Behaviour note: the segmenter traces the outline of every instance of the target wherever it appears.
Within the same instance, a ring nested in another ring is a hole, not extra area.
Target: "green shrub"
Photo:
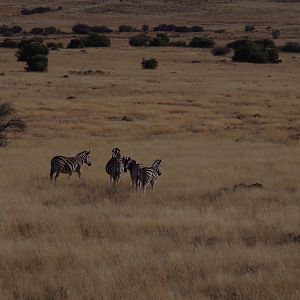
[[[156,59],[152,58],[150,59],[143,59],[142,63],[141,61],[142,67],[144,69],[156,69],[158,65],[158,61]]]
[[[229,53],[231,50],[230,48],[222,46],[217,46],[213,48],[212,51],[211,51],[214,56],[223,56]]]
[[[82,38],[78,39],[80,38],[74,38],[76,39],[71,39],[68,45],[67,44],[67,48],[73,49],[84,48],[86,44],[86,39]]]
[[[244,41],[235,51],[234,55],[233,60],[238,62],[261,63],[277,63],[279,62],[278,57],[278,51],[276,47],[268,47],[264,46],[268,43],[261,41]]]
[[[7,48],[17,48],[19,47],[19,43],[16,41],[9,39],[11,38],[6,38],[1,44],[0,42],[0,47]]]
[[[129,40],[129,44],[130,46],[139,47],[144,47],[148,45],[150,40],[150,39],[147,35],[143,33],[144,34],[135,35],[137,36],[132,36]]]
[[[284,46],[280,47],[280,50],[284,52],[296,53],[300,53],[300,47],[299,43],[295,42],[287,42]]]
[[[213,39],[212,38],[202,37],[194,37],[190,42],[190,47],[197,48],[209,48],[213,47],[215,43]]]
[[[150,40],[149,46],[154,47],[168,46],[170,41],[167,35],[162,33],[163,34],[157,34],[154,38]]]
[[[18,61],[26,61],[28,57],[31,57],[38,54],[46,56],[48,55],[49,51],[48,47],[44,44],[37,40],[32,39],[32,40],[27,41],[23,42],[23,40],[20,44],[19,49],[16,54],[17,58],[18,56]]]
[[[85,46],[88,47],[110,47],[111,43],[109,38],[108,37],[104,35],[100,35],[96,33],[90,33],[86,39]]]
[[[48,57],[45,55],[37,54],[33,56],[27,58],[26,62],[27,66],[26,71],[31,72],[46,72],[48,68]]]

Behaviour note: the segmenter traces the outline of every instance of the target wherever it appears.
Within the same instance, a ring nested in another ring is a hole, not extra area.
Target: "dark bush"
[[[100,35],[96,33],[90,33],[86,40],[85,46],[88,47],[110,47],[111,43],[110,44],[110,40],[107,36],[103,35]]]
[[[145,32],[149,32],[150,28],[149,25],[145,24],[143,25],[142,26],[142,31]]]
[[[222,46],[217,46],[213,48],[212,51],[211,51],[214,56],[223,56],[229,53],[231,50],[230,48]]]
[[[46,72],[48,68],[48,57],[45,55],[37,54],[33,56],[27,58],[26,62],[27,66],[26,71],[31,72]]]
[[[50,50],[56,50],[64,48],[62,43],[49,42],[48,41],[47,46]]]
[[[120,26],[119,27],[119,32],[137,32],[140,31],[136,28],[128,25],[122,25]]]
[[[7,36],[12,36],[10,35],[16,34],[22,32],[22,27],[18,26],[16,26],[10,27],[6,25],[2,25],[1,27],[0,25],[0,34]]]
[[[256,41],[246,41],[240,45],[235,51],[234,55],[233,60],[238,62],[261,63],[277,63],[279,62],[278,57],[278,52],[277,48],[273,47],[268,47],[264,46],[264,42],[257,43],[259,42]]]
[[[191,28],[186,26],[175,26],[175,27],[174,31],[177,32],[191,32]]]
[[[204,31],[203,27],[199,26],[192,26],[191,28],[191,32],[203,32]]]
[[[85,24],[79,24],[81,23],[77,24],[72,27],[72,31],[75,33],[80,34],[88,34],[92,32],[97,33],[111,33],[112,31],[113,30],[105,26],[89,26]]]
[[[90,26],[89,26],[85,24],[79,24],[81,23],[77,24],[72,27],[72,31],[77,34],[88,34],[90,31]]]
[[[84,48],[86,44],[86,39],[80,38],[81,39],[77,38],[74,38],[76,39],[71,39],[68,45],[67,44],[67,48],[74,49],[80,48]]]
[[[150,39],[147,35],[143,33],[144,34],[135,35],[137,36],[132,36],[129,40],[129,45],[132,46],[137,47],[141,47],[148,46]]]
[[[40,14],[49,12],[53,10],[60,10],[59,8],[55,9],[51,9],[50,7],[37,7],[32,9],[28,9],[26,8],[21,10],[21,14],[24,15],[28,15],[38,13]]]
[[[142,64],[142,68],[145,69],[156,69],[158,65],[158,61],[156,59],[152,58],[150,59],[143,59],[142,63],[140,64]]]
[[[170,32],[175,31],[176,27],[174,24],[161,24],[153,28],[153,31],[155,31]]]
[[[299,43],[295,42],[287,42],[284,46],[280,47],[280,50],[284,52],[299,53],[300,53],[300,47]]]
[[[260,40],[256,40],[255,43],[260,46],[267,48],[276,48],[276,46],[274,42],[275,41],[273,41],[269,39],[262,39]]]
[[[30,32],[30,34],[39,35],[43,35],[44,33],[44,29],[43,28],[35,27],[37,28],[33,28]]]
[[[19,43],[16,41],[9,39],[11,38],[6,38],[1,44],[0,42],[0,47],[7,48],[17,48],[19,47]]]
[[[44,34],[49,35],[53,34],[57,34],[61,33],[61,31],[52,26],[44,28]]]
[[[212,38],[202,37],[194,37],[190,42],[190,47],[197,48],[209,48],[213,47],[215,43],[213,39]]]
[[[26,42],[24,42],[22,41],[19,46],[19,50],[17,51],[16,56],[18,57],[18,61],[27,61],[28,58],[38,54],[41,55],[47,56],[49,52],[49,51],[48,47],[44,44],[39,42],[36,40],[30,40]]]
[[[157,34],[154,38],[150,40],[149,46],[154,47],[168,46],[170,41],[167,35],[165,34]]]
[[[248,25],[245,26],[244,31],[247,32],[253,32],[255,30],[255,26],[253,25],[248,24]]]

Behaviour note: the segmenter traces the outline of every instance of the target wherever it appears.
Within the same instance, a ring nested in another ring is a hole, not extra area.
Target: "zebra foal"
[[[79,153],[74,157],[56,156],[51,159],[51,163],[50,178],[51,182],[53,181],[53,177],[55,173],[55,178],[54,176],[55,184],[60,173],[65,174],[69,174],[69,179],[74,171],[78,174],[79,178],[81,178],[81,169],[84,163],[88,165],[89,166],[91,166],[91,162],[90,151],[84,151]]]

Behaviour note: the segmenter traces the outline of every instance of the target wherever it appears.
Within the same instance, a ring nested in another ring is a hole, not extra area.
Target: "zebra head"
[[[90,151],[84,151],[79,153],[78,152],[77,157],[80,157],[83,162],[85,163],[89,166],[91,166],[91,160]]]
[[[114,158],[115,157],[120,158],[121,157],[121,153],[119,148],[114,148],[112,151],[112,157]]]
[[[152,165],[152,168],[157,172],[158,176],[161,176],[161,161],[162,160],[158,159],[154,161]]]
[[[123,157],[122,160],[122,162],[124,166],[124,172],[127,172],[127,170],[131,161],[132,161],[130,157]]]

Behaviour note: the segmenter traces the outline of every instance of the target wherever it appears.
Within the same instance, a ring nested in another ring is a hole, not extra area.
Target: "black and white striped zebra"
[[[119,149],[115,147],[112,151],[112,158],[107,162],[106,167],[106,172],[110,177],[110,182],[118,185],[120,181],[121,176],[123,172],[127,172],[128,165],[131,161],[130,157],[121,157],[121,154]]]
[[[142,164],[138,164],[135,160],[131,160],[128,166],[128,170],[129,170],[132,183],[133,188],[136,187],[134,188],[138,189],[140,185],[139,184],[139,174],[140,170],[144,167]]]
[[[158,176],[161,176],[161,160],[158,160],[158,159],[154,161],[151,167],[145,167],[139,170],[138,181],[140,181],[142,186],[143,191],[145,192],[146,188],[150,183],[153,191],[154,187],[154,186],[157,180]]]
[[[52,183],[54,174],[56,175],[54,176],[55,184],[60,173],[67,174],[69,174],[69,179],[73,172],[76,172],[78,175],[80,179],[81,177],[81,169],[84,163],[88,165],[89,166],[91,166],[91,162],[90,151],[84,151],[79,153],[74,157],[56,156],[52,158],[51,163],[50,179]]]

